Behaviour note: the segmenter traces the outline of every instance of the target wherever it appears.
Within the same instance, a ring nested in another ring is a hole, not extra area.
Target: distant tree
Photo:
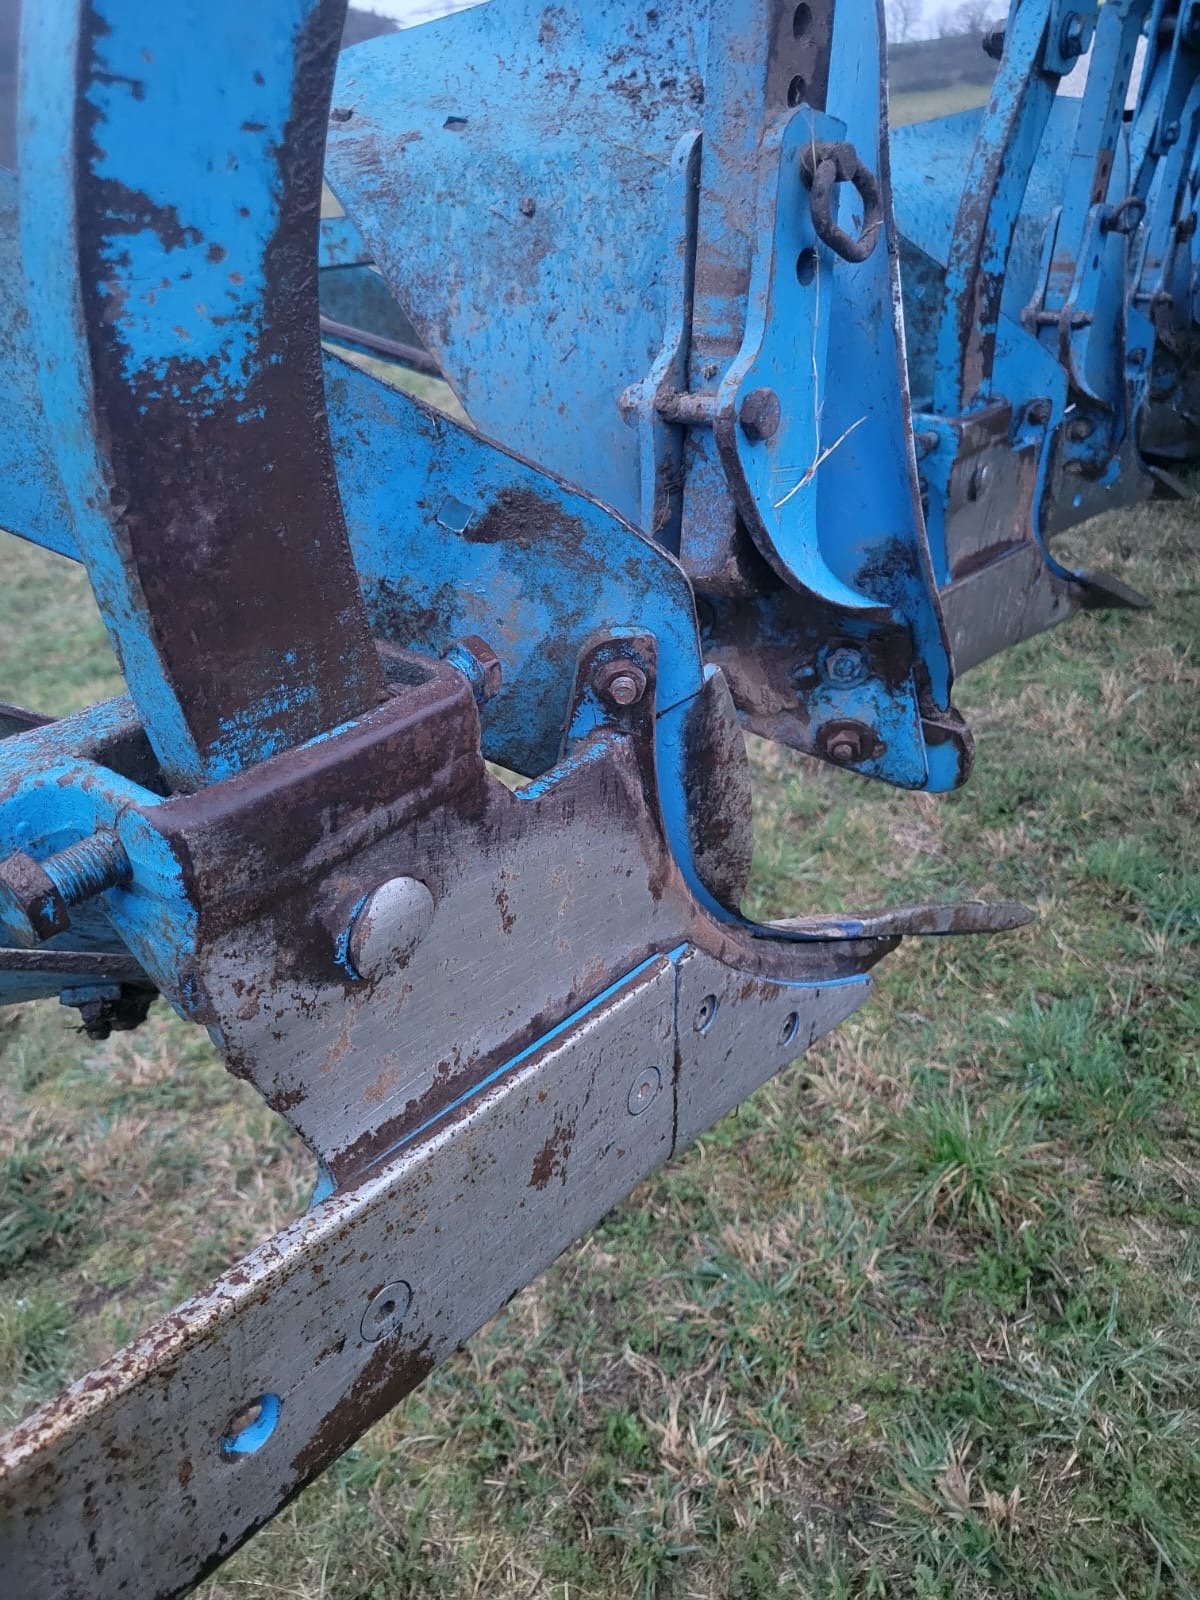
[[[990,24],[997,20],[995,0],[962,0],[953,14],[954,25],[951,31],[960,34],[981,34],[987,31]]]
[[[369,10],[351,6],[348,11],[343,31],[342,49],[380,35],[396,31],[397,26],[394,21]]]
[[[911,40],[921,20],[923,9],[922,0],[886,0],[886,17],[888,38],[893,43],[901,43]]]

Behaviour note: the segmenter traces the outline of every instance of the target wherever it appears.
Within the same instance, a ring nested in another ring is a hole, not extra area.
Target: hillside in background
[[[998,64],[984,53],[982,33],[969,33],[936,39],[908,41],[890,46],[888,54],[890,91],[893,96],[949,89],[961,85],[990,85]]]

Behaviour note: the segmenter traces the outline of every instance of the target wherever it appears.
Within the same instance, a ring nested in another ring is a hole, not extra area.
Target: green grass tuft
[[[978,767],[967,789],[943,798],[891,793],[752,740],[758,844],[749,907],[764,916],[969,894],[1028,900],[1039,922],[1003,939],[908,941],[879,968],[876,1000],[623,1204],[202,1588],[206,1600],[257,1594],[304,1600],[610,1600],[614,1597],[816,1600],[1177,1600],[1200,1593],[1200,891],[1200,680],[1194,508],[1157,504],[1080,530],[1077,557],[1157,597],[1153,615],[1090,614],[969,674],[955,695],[977,735]],[[158,1006],[142,1031],[91,1046],[56,1006],[33,1006],[0,1021],[0,1403],[12,1418],[97,1361],[304,1206],[313,1178],[311,1159],[246,1085],[226,1075],[203,1037]],[[16,545],[0,593],[0,696],[61,712],[119,684],[78,572]]]

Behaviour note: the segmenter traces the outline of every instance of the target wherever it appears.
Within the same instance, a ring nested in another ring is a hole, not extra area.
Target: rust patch
[[[556,502],[528,490],[512,488],[501,491],[491,503],[481,517],[468,523],[459,536],[469,543],[508,543],[523,549],[532,549],[543,541],[545,524],[550,520],[557,524],[574,522],[582,538],[582,528],[577,519],[564,516],[562,509]]]
[[[697,873],[720,904],[736,910],[748,884],[753,851],[752,794],[744,741],[724,676],[708,680],[690,711],[685,728],[685,757],[684,778],[689,832]]]
[[[382,1340],[344,1396],[323,1419],[291,1464],[299,1483],[307,1482],[339,1455],[371,1425],[420,1384],[436,1366],[437,1361],[430,1351],[431,1337],[427,1335],[420,1345],[411,1349],[396,1349],[392,1339]]]
[[[212,264],[228,249],[134,186],[105,175],[106,119],[84,91],[104,71],[103,20],[95,7],[84,7],[79,50],[79,109],[75,133],[75,212],[95,432],[106,458],[111,542],[137,593],[141,627],[151,636],[194,749],[174,752],[171,778],[180,788],[302,741],[362,714],[383,689],[346,535],[324,407],[314,259],[328,105],[340,31],[337,7],[315,8],[296,38],[297,68],[290,114],[273,152],[281,198],[280,220],[272,235],[248,243],[233,267],[260,266],[267,288],[260,319],[239,355],[236,331],[207,357],[188,355],[182,341],[162,364],[139,356],[121,296],[127,287],[129,240],[152,235],[164,257],[203,245]],[[286,474],[272,470],[281,458],[290,461]]]
[[[556,1126],[534,1161],[528,1187],[543,1191],[555,1176],[565,1185],[567,1174],[567,1163],[575,1134],[575,1122]]]

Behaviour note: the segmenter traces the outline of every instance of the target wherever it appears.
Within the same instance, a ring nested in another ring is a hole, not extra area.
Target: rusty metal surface
[[[919,936],[957,936],[1011,931],[1026,926],[1034,920],[1035,914],[1023,904],[1012,902],[965,901],[908,905],[865,914],[841,913],[836,915],[790,918],[771,925],[800,937],[820,939],[839,938],[885,938]]]
[[[631,642],[598,640],[581,658],[583,696],[561,766],[515,793],[489,775],[480,755],[477,708],[467,680],[452,667],[409,656],[411,682],[350,730],[270,761],[196,796],[182,796],[145,810],[146,821],[182,863],[188,897],[201,909],[187,975],[190,1013],[213,1029],[233,1070],[250,1078],[344,1182],[412,1133],[465,1090],[639,961],[690,938],[731,964],[802,980],[857,971],[889,949],[884,941],[808,950],[713,916],[695,897],[672,850],[659,807],[653,641],[643,640],[637,658],[648,687],[632,706],[607,704],[595,692],[593,662]],[[403,875],[427,885],[436,910],[416,947],[368,981],[354,981],[338,956],[358,905],[381,883]],[[705,781],[728,786],[734,777],[710,772]]]
[[[42,391],[76,535],[137,704],[53,723],[0,706],[0,931],[52,942],[28,961],[0,948],[0,969],[34,993],[53,983],[93,1037],[139,1022],[160,986],[318,1154],[333,1196],[0,1442],[0,1559],[21,1600],[178,1594],[235,1547],[632,1186],[863,1002],[870,967],[906,936],[1004,932],[1030,920],[1025,907],[968,901],[753,924],[738,914],[752,852],[747,764],[738,721],[871,777],[943,791],[966,776],[972,746],[949,697],[959,669],[1085,603],[1136,603],[1112,583],[1059,569],[1045,540],[1077,515],[1150,487],[1133,428],[1110,450],[1086,405],[1092,313],[1032,305],[1024,327],[1002,325],[1007,269],[1061,64],[1056,9],[1041,0],[1017,8],[940,277],[930,413],[912,433],[888,158],[880,6],[828,1],[749,0],[692,14],[611,6],[584,15],[516,0],[348,61],[333,118],[334,169],[356,211],[317,246],[320,165],[340,7],[336,0],[264,0],[246,12],[247,38],[275,51],[240,91],[158,49],[186,33],[155,0],[48,0],[30,19],[23,245]],[[327,265],[326,311],[365,298],[384,320],[326,319],[325,330],[396,356],[398,326],[366,259],[379,259],[434,357],[491,427],[584,484],[581,491],[320,354],[316,261]],[[1118,308],[1157,331],[1160,355],[1184,356],[1165,286]],[[1132,416],[1141,352],[1111,351]],[[1135,226],[1124,201],[1101,230],[1111,259]],[[185,160],[157,164],[183,104]],[[538,775],[514,788],[488,772],[485,755]],[[1189,257],[1194,217],[1159,264]],[[1103,201],[1111,149],[1089,179]]]
[[[948,633],[959,673],[1019,641],[1051,627],[1077,609],[1081,599],[1077,588],[1060,579],[1046,567],[1040,548],[1026,540],[974,572],[953,581],[942,590],[942,603]]]
[[[744,739],[730,691],[723,674],[718,669],[710,675],[688,714],[685,732],[685,800],[695,866],[703,882],[721,905],[734,910],[739,906],[749,880],[753,854],[752,786]]]
[[[730,977],[711,959],[689,951],[653,959],[615,986],[544,1047],[516,1061],[415,1145],[358,1187],[325,1201],[101,1368],[19,1426],[0,1446],[0,1563],[21,1600],[102,1600],[127,1594],[157,1600],[185,1591],[417,1383],[652,1169],[867,997],[866,978],[818,992]],[[277,1419],[263,1442],[243,1454],[230,1449],[231,1421],[256,1401]]]
[[[1043,70],[1029,70],[1029,62],[1037,58],[1054,9],[1049,0],[1029,0],[1015,12],[985,118],[985,126],[973,152],[954,229],[941,306],[934,398],[938,410],[953,416],[990,396],[999,315],[1009,254],[1041,134],[1054,102],[1057,79]]]
[[[69,442],[61,459],[79,547],[100,596],[133,693],[164,767],[181,787],[192,787],[334,727],[374,703],[382,684],[346,539],[323,403],[315,269],[325,128],[345,0],[239,8],[245,92],[226,92],[225,73],[199,74],[187,99],[186,132],[180,136],[174,97],[146,89],[155,61],[177,64],[181,41],[174,7],[123,7],[110,0],[69,7],[54,0],[30,31],[26,82],[31,133],[22,173],[25,274],[38,288],[34,334],[54,357],[42,378],[47,411]],[[52,109],[64,98],[73,118],[71,163],[52,143]],[[162,150],[176,152],[169,177],[182,187],[190,169],[193,192],[168,205],[163,198]],[[60,210],[65,198],[77,250],[74,281],[41,256],[72,253]],[[78,329],[74,348],[60,355],[69,329]]]
[[[660,957],[564,1035],[502,1077],[404,1157],[359,1188],[322,1203],[53,1404],[23,1423],[0,1445],[0,1563],[6,1594],[26,1600],[105,1600],[111,1596],[163,1597],[185,1591],[415,1385],[667,1155],[673,1140],[674,972]],[[279,1397],[278,1424],[260,1449],[237,1456],[221,1448],[233,1418],[264,1394]],[[394,1332],[374,1341],[363,1336],[364,1314],[380,1287],[399,1281],[411,1288],[411,1306]],[[635,1117],[627,1106],[633,1079],[649,1066],[661,1072],[661,1092]]]
[[[60,975],[75,978],[103,978],[111,981],[134,980],[142,975],[142,969],[133,958],[116,952],[47,948],[32,950],[0,946],[0,969],[7,971]]]
[[[858,1008],[869,991],[869,978],[860,974],[813,988],[773,981],[725,966],[694,947],[678,963],[678,1024],[680,1065],[677,1090],[676,1129],[677,1149],[686,1145]]]
[[[0,739],[23,732],[30,728],[45,725],[54,719],[31,710],[5,702],[0,702]]]

